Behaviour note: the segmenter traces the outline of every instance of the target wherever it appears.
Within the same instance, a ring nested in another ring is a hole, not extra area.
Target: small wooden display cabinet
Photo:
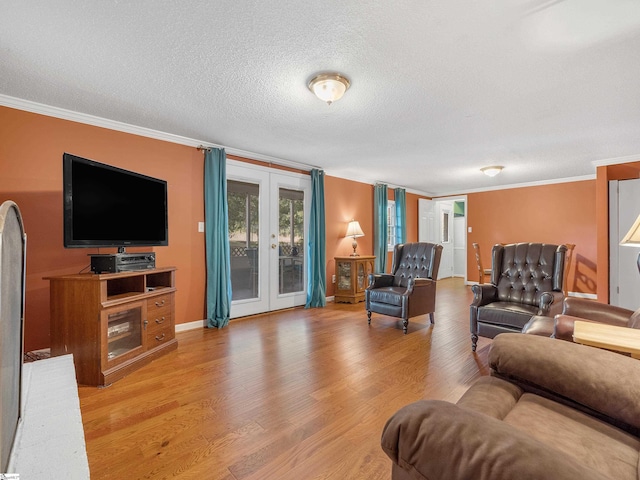
[[[375,256],[347,256],[345,257],[334,257],[335,263],[336,280],[334,301],[337,303],[356,303],[364,301],[365,291],[368,285],[368,274],[373,273]]]
[[[45,277],[50,283],[51,321],[51,356],[73,353],[78,384],[102,386],[108,385],[164,354],[176,349],[174,308],[175,282],[175,267],[150,270],[103,274],[82,274]]]

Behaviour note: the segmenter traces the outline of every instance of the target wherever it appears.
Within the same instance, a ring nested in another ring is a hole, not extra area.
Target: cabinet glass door
[[[364,263],[358,261],[357,266],[357,291],[361,291],[364,290],[365,286],[365,282],[366,276],[365,267]]]
[[[106,312],[106,337],[107,347],[106,351],[107,361],[111,362],[127,356],[127,354],[142,348],[142,326],[143,304],[137,302],[135,306],[130,304],[118,309],[111,309]]]
[[[338,262],[337,275],[337,289],[350,291],[352,287],[351,280],[351,262]]]

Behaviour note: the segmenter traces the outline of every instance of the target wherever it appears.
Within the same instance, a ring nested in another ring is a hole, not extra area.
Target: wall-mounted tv
[[[63,159],[64,233],[64,246],[69,248],[78,247],[118,247],[121,252],[128,246],[168,246],[167,182],[162,180],[76,156],[64,152]]]

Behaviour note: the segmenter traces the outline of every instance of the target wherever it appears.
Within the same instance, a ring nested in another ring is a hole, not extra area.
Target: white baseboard
[[[206,328],[207,324],[206,318],[205,320],[198,320],[186,323],[178,324],[175,327],[175,333],[182,332],[202,328]]]
[[[207,328],[207,320],[205,319],[203,320],[198,320],[186,323],[178,324],[175,327],[175,333],[193,330],[201,328]],[[329,296],[331,297],[326,297],[326,302],[328,303],[333,302],[335,298],[334,296]]]
[[[575,297],[588,299],[597,300],[597,295],[595,294],[576,292],[569,292],[568,295],[570,297]]]

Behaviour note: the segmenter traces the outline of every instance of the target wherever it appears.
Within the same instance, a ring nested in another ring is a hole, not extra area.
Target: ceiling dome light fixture
[[[488,166],[480,169],[484,174],[490,177],[493,177],[500,173],[504,167],[502,166]]]
[[[341,98],[350,86],[350,81],[343,75],[336,73],[326,73],[317,75],[309,82],[308,87],[318,98],[330,104]]]

